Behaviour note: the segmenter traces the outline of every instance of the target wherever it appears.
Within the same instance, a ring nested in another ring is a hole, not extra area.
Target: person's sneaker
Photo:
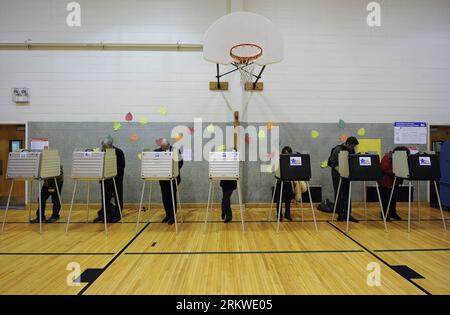
[[[33,219],[29,221],[31,224],[35,224],[40,222],[39,218],[34,218],[36,219]],[[44,216],[42,219],[43,224],[45,221],[46,223],[46,220]]]
[[[349,221],[356,223],[357,223],[360,221],[352,216],[350,216],[349,219]]]
[[[93,223],[98,223],[103,222],[103,219],[100,217],[96,217],[93,221]]]
[[[292,218],[290,214],[286,215],[285,213],[285,217],[284,215],[285,219],[287,219],[288,221],[292,221]]]
[[[169,225],[173,225],[174,224],[174,220],[172,219],[168,219],[167,224]]]
[[[54,223],[59,220],[59,216],[51,216],[47,221],[46,219],[46,223]]]
[[[403,219],[396,213],[393,214],[389,215],[390,219],[394,220],[398,220],[399,221]]]
[[[169,218],[169,217],[166,216],[162,221],[162,223],[164,223],[168,222]]]

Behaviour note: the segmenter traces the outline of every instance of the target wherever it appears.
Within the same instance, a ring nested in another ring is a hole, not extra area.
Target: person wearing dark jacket
[[[101,141],[103,152],[107,149],[114,149],[116,154],[117,175],[116,175],[115,179],[117,190],[117,196],[116,196],[113,179],[108,179],[104,181],[105,189],[105,197],[107,221],[112,223],[116,222],[120,220],[120,213],[115,211],[113,213],[109,210],[112,208],[107,206],[111,204],[111,200],[114,196],[114,203],[117,208],[119,204],[123,212],[123,183],[125,163],[125,159],[123,151],[117,147],[113,146],[113,140],[110,136]],[[104,222],[103,201],[102,197],[102,208],[97,212],[98,216],[93,222]],[[101,194],[103,189],[101,185]],[[118,208],[117,211],[121,211]]]
[[[334,191],[334,196],[336,201],[336,197],[340,179],[339,166],[339,152],[343,151],[347,151],[351,154],[356,154],[354,149],[359,143],[356,137],[348,137],[345,143],[340,144],[336,146],[332,149],[331,154],[328,160],[328,166],[331,167],[331,174]],[[342,178],[340,189],[339,197],[337,198],[336,211],[338,214],[338,221],[345,221],[347,216],[348,207],[349,189],[349,182],[346,178]],[[349,219],[350,221],[355,222],[359,221],[350,215]],[[351,205],[350,207],[350,213],[351,215]]]
[[[291,213],[290,212],[290,208],[291,202],[295,195],[293,190],[293,186],[291,181],[283,181],[282,204],[284,201],[285,207],[284,218],[288,220],[288,221],[292,221]],[[275,195],[274,197],[276,201],[277,211],[278,216],[278,211],[282,211],[280,204],[280,199],[281,181],[276,175],[277,181],[275,191]],[[292,154],[293,152],[291,147],[285,146],[282,150],[281,154]],[[279,214],[281,222],[283,219],[283,215]]]
[[[58,190],[60,194],[61,194],[64,179],[63,168],[61,164],[60,169],[60,175],[56,179],[58,189],[57,191],[54,178],[45,179],[40,193],[41,195],[41,216],[43,222],[52,223],[58,221],[60,217],[59,214],[61,206],[58,194]],[[52,215],[47,221],[45,215],[46,201],[51,196],[53,207],[52,211]],[[31,220],[30,223],[39,223],[39,207],[36,212],[36,218]]]
[[[395,175],[393,172],[392,156],[393,152],[398,151],[406,151],[409,156],[410,152],[408,148],[403,146],[400,146],[389,152],[384,155],[381,162],[381,167],[383,174],[382,179],[378,181],[379,185],[381,201],[385,214],[389,203],[389,199],[392,191],[392,197],[391,202],[388,213],[389,215],[386,219],[387,221],[391,221],[391,219],[397,220],[401,220],[401,217],[397,214],[396,205],[398,194],[399,187],[402,183],[402,180],[398,178],[395,185],[393,190],[393,186]]]
[[[162,199],[166,215],[162,222],[171,225],[175,222],[173,205],[172,200],[172,186],[173,188],[173,198],[175,205],[175,213],[177,209],[177,185],[175,184],[180,184],[181,180],[181,172],[180,172],[176,179],[176,183],[172,180],[160,180],[159,182],[161,190]],[[160,148],[153,150],[157,152],[162,152],[166,151],[173,152],[173,148],[167,139],[162,139],[160,146]],[[180,150],[178,150],[178,167],[180,171],[184,163],[183,162],[182,156]]]

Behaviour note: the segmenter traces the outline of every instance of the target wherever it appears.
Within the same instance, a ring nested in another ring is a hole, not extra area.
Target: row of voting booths
[[[86,222],[89,214],[89,186],[91,181],[101,182],[102,187],[102,205],[106,204],[105,199],[105,180],[112,179],[116,196],[117,190],[115,179],[117,172],[117,164],[114,149],[107,149],[101,152],[88,149],[77,149],[73,152],[71,177],[74,181],[69,213],[67,219],[65,232],[68,233],[78,182],[86,182],[88,186],[86,208]],[[11,194],[15,181],[37,181],[39,189],[39,207],[41,206],[40,193],[41,185],[43,180],[54,179],[60,202],[62,207],[61,197],[55,180],[60,174],[60,158],[57,150],[30,151],[10,152],[8,164],[7,178],[11,180],[11,186],[2,226],[2,233],[6,222]],[[141,160],[141,170],[142,188],[136,226],[137,232],[141,218],[141,214],[147,182],[149,183],[148,206],[149,211],[153,181],[165,180],[170,181],[176,233],[178,233],[178,224],[175,201],[177,198],[180,217],[183,222],[179,191],[176,179],[179,174],[178,163],[179,159],[178,150],[171,152],[159,152],[144,149]],[[441,177],[439,158],[436,154],[423,153],[411,155],[407,155],[406,151],[398,151],[393,153],[393,171],[395,175],[394,187],[398,179],[407,180],[409,189],[408,218],[408,231],[410,231],[411,213],[411,182],[428,181],[435,184],[444,230],[446,226],[440,198],[436,183]],[[337,201],[343,180],[349,181],[349,188],[346,231],[348,232],[352,189],[352,182],[362,182],[364,186],[364,207],[367,218],[366,193],[366,182],[373,181],[376,186],[381,210],[383,210],[377,182],[382,176],[379,154],[350,154],[346,151],[341,151],[339,155],[339,166],[340,180],[333,213],[332,222],[335,216]],[[236,180],[242,229],[243,233],[245,229],[245,221],[240,178],[240,159],[239,152],[210,152],[209,159],[209,184],[208,200],[205,212],[205,232],[208,224],[209,213],[212,208],[216,184],[221,180]],[[309,184],[312,177],[310,154],[281,154],[276,177],[281,183],[279,198],[279,208],[282,202],[283,187],[287,182],[298,181],[305,181],[316,231],[318,230]],[[389,214],[382,211],[384,227],[387,232],[386,218]],[[281,209],[278,209],[277,224],[277,232],[279,232]],[[268,215],[269,220],[274,201],[275,193],[274,189],[271,205]],[[104,230],[107,235],[107,220],[104,220]],[[118,206],[122,224],[123,220],[119,202]],[[42,217],[40,217],[40,231],[42,234]],[[105,206],[103,207],[104,217],[107,218]],[[175,190],[177,195],[175,199]]]

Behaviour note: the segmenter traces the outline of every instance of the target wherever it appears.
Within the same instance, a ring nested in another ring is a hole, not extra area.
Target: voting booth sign
[[[280,154],[280,179],[286,181],[302,181],[300,180],[309,181],[311,178],[311,167],[310,158],[309,154]]]

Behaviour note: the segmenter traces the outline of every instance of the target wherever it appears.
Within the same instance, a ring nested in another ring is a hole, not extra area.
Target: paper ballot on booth
[[[239,162],[239,152],[210,152],[209,157],[209,177],[216,179],[237,179],[240,177]]]
[[[165,151],[160,152],[150,151],[143,151],[141,159],[141,178],[146,179],[170,178],[174,177],[174,165],[173,152]]]

